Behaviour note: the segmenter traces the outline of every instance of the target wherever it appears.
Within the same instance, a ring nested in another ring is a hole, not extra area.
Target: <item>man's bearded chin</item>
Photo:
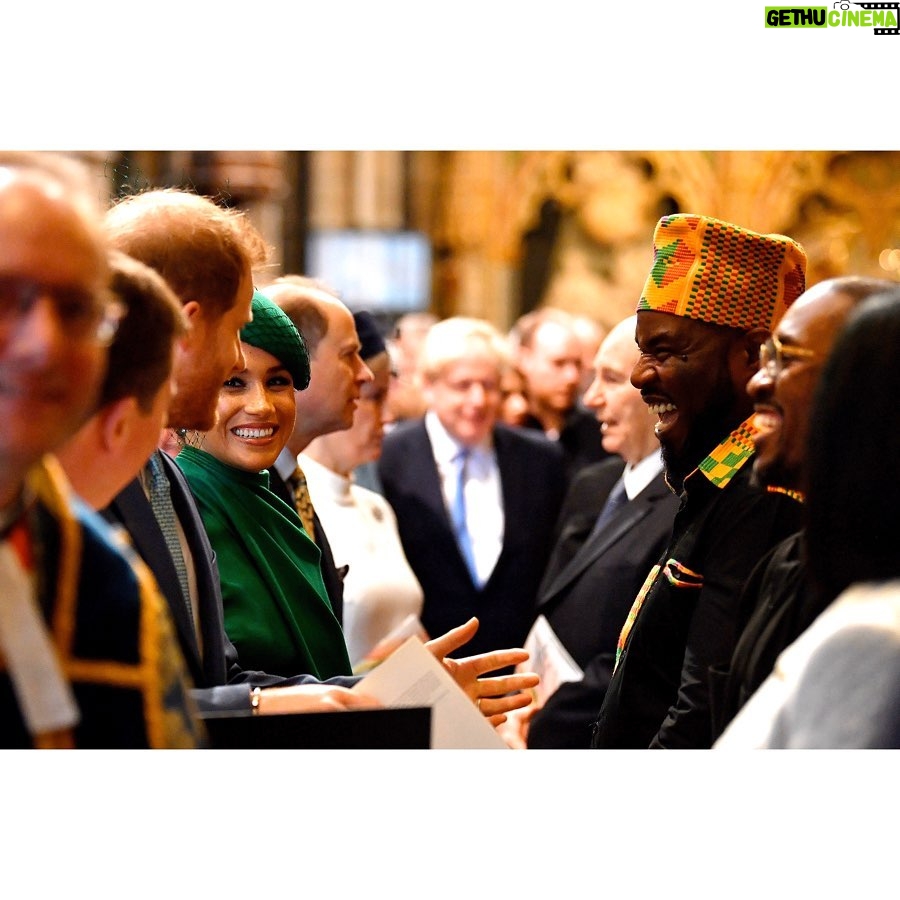
[[[665,468],[666,480],[673,489],[680,493],[685,478],[743,421],[742,417],[735,420],[733,398],[723,397],[715,407],[696,419],[682,448],[675,448],[660,440],[661,452]]]
[[[781,459],[777,459],[763,466],[759,466],[754,463],[751,478],[752,486],[759,488],[778,487],[790,490],[801,490],[803,473],[798,469],[787,466]]]

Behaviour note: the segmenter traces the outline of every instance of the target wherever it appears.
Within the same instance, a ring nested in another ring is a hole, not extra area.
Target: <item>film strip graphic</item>
[[[895,19],[900,26],[900,2],[893,2],[853,2],[852,5],[868,11],[889,10],[893,10]],[[874,35],[895,35],[900,34],[900,27],[874,27]],[[849,8],[851,4],[847,3],[846,7],[843,3],[834,4],[834,8]]]

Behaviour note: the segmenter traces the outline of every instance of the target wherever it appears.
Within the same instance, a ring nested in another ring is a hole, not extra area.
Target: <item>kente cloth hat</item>
[[[252,321],[243,327],[240,333],[241,341],[267,352],[279,360],[292,377],[295,389],[302,390],[308,386],[310,378],[310,366],[308,350],[304,339],[285,312],[271,300],[255,289],[252,300]]]
[[[363,360],[370,359],[386,351],[386,343],[379,329],[375,318],[369,311],[358,311],[353,314],[354,321],[361,346],[360,355]]]
[[[661,218],[656,226],[653,243],[654,261],[637,307],[638,311],[657,311],[746,330],[758,327],[773,329],[787,309],[805,290],[806,255],[801,246],[791,238],[778,234],[759,234],[714,218],[692,214],[676,214]]]

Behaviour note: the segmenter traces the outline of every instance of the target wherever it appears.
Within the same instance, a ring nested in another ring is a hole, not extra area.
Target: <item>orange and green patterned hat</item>
[[[796,241],[779,234],[759,234],[714,218],[691,214],[676,214],[660,218],[654,233],[654,262],[637,307],[637,311],[652,310],[746,330],[758,327],[773,329],[786,310],[805,291],[806,253]]]

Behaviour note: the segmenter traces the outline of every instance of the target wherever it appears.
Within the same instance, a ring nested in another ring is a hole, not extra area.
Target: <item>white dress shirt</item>
[[[423,592],[403,552],[394,513],[384,498],[372,491],[354,484],[352,480],[332,471],[311,457],[301,453],[299,462],[306,476],[312,502],[327,534],[336,566],[349,565],[343,584],[343,629],[351,663],[356,666],[375,645],[411,615],[421,616]]]
[[[622,476],[627,497],[631,500],[641,493],[663,468],[663,462],[660,450],[655,450],[634,466],[627,464]]]
[[[496,564],[502,549],[505,523],[500,475],[493,446],[489,442],[470,448],[465,489],[466,521],[471,540],[476,571],[483,584],[487,581]],[[458,474],[457,456],[464,447],[450,435],[432,411],[425,414],[425,425],[440,478],[445,506],[450,511],[457,490]]]

